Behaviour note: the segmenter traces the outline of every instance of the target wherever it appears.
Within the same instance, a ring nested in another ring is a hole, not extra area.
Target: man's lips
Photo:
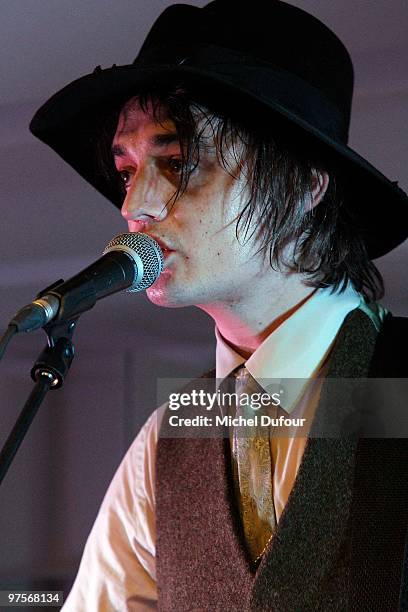
[[[156,236],[151,234],[146,234],[155,240],[159,245],[165,256],[168,253],[172,252],[175,250],[162,239],[157,237]]]

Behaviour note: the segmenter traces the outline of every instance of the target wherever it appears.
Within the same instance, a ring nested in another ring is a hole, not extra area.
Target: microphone
[[[96,301],[119,291],[137,292],[146,289],[152,285],[162,272],[163,266],[163,255],[159,244],[151,237],[142,233],[123,233],[112,239],[103,251],[104,255],[95,262],[65,282],[61,280],[39,294],[36,300],[22,308],[10,322],[9,327],[15,326],[14,333],[25,332],[30,332],[45,326],[51,321],[65,321],[78,316],[83,312],[92,308]]]

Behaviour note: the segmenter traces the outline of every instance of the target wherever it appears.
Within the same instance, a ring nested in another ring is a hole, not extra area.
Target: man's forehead
[[[112,145],[118,155],[120,143],[128,138],[145,141],[154,147],[162,147],[173,144],[180,144],[175,123],[169,116],[169,112],[165,105],[155,104],[151,99],[141,104],[139,97],[135,96],[127,101],[121,109],[115,134]],[[200,150],[215,153],[217,128],[219,118],[202,106],[190,109],[195,123],[195,133],[199,136],[198,141]]]
[[[168,117],[165,109],[155,108],[150,100],[142,107],[138,97],[133,97],[125,103],[120,112],[115,137],[151,127],[153,129],[156,127],[161,128],[161,131],[167,131],[174,132],[175,128],[174,124]]]

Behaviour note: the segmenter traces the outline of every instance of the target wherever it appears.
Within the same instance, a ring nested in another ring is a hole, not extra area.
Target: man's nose
[[[172,193],[164,183],[162,177],[148,168],[142,168],[138,169],[133,176],[131,184],[127,192],[121,211],[122,215],[127,222],[132,221],[138,221],[147,222],[152,220],[161,221],[168,215],[167,202],[170,200]]]

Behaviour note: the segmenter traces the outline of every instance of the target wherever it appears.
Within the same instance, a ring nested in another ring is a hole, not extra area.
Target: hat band
[[[348,139],[349,119],[324,93],[297,75],[247,54],[236,52],[219,46],[202,44],[191,48],[181,46],[174,48],[171,57],[165,45],[143,50],[133,64],[136,66],[147,64],[169,69],[181,75],[185,74],[208,77],[254,98],[266,105],[275,108],[290,118],[294,117],[307,128],[311,127],[346,145]]]

